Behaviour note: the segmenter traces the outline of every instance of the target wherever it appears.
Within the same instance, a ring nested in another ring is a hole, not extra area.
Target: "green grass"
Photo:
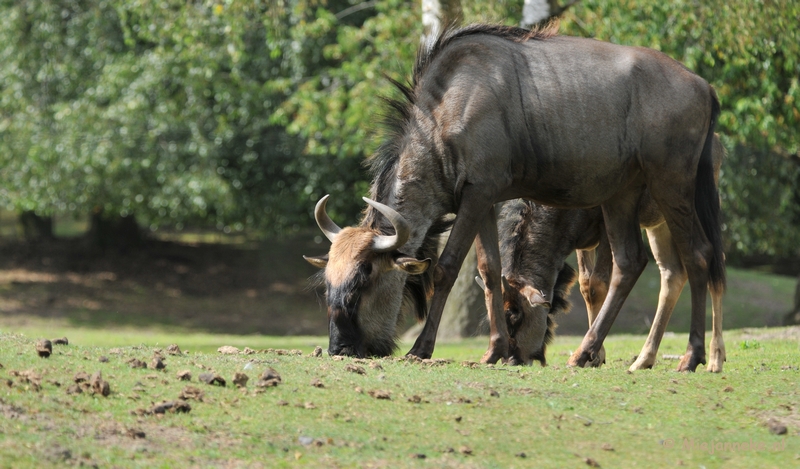
[[[16,468],[86,464],[113,467],[587,467],[587,457],[605,467],[791,467],[800,457],[800,377],[796,331],[776,329],[725,332],[728,357],[723,374],[673,372],[676,361],[661,359],[654,369],[628,374],[625,369],[644,341],[642,336],[611,336],[607,340],[608,363],[601,369],[570,369],[563,365],[580,337],[558,337],[548,352],[550,367],[463,366],[462,360],[478,360],[488,343],[482,338],[437,346],[435,357],[454,360],[445,364],[423,364],[393,359],[374,360],[382,369],[372,368],[369,361],[307,356],[314,345],[326,346],[326,338],[302,337],[222,336],[132,329],[104,331],[68,328],[51,324],[30,324],[12,333],[4,326],[0,334],[0,467]],[[130,412],[165,399],[174,400],[187,384],[201,387],[206,395],[202,402],[192,400],[190,413],[143,417]],[[65,390],[77,371],[101,372],[112,388],[110,396],[68,395]],[[174,342],[189,353],[166,357],[166,372],[130,368],[125,362],[132,357],[149,362],[155,347],[163,348]],[[302,349],[303,356],[262,353],[251,355],[221,355],[213,352],[220,346]],[[49,359],[38,358],[34,351],[35,337],[69,337],[69,346],[57,346]],[[269,366],[282,374],[282,384],[256,395],[254,381]],[[686,348],[684,335],[667,335],[659,354],[679,354]],[[230,382],[226,388],[198,384],[197,375],[211,368]],[[39,392],[12,372],[32,369],[43,377]],[[245,392],[229,386],[233,373],[243,371],[251,377]],[[772,418],[789,427],[786,435],[773,435],[765,424]],[[179,382],[174,374],[186,368],[193,373],[192,383]],[[345,370],[348,363],[364,367],[364,376]],[[370,391],[389,391],[390,400],[372,398]],[[127,436],[130,429],[144,431],[145,439]],[[313,380],[320,380],[325,387],[311,386]]]
[[[723,327],[728,330],[749,327],[781,326],[784,317],[792,308],[797,279],[793,277],[731,267],[727,267],[728,286],[723,299]],[[622,308],[611,332],[620,333],[646,333],[649,329],[649,323],[645,319],[652,321],[657,306],[660,289],[660,278],[657,264],[651,260],[637,282]],[[677,332],[688,332],[690,325],[691,298],[690,289],[686,284],[672,316],[667,330]],[[574,286],[571,298],[573,305],[573,310],[570,315],[562,318],[558,323],[575,332],[577,324],[585,330],[585,308],[577,286]],[[709,296],[707,302],[707,325],[711,325],[711,301]],[[574,266],[574,258],[569,263]]]

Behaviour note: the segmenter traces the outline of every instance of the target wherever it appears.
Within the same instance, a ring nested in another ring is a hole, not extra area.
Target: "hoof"
[[[718,373],[722,372],[723,366],[725,359],[725,354],[724,350],[715,354],[713,349],[712,351],[707,368],[708,372]]]
[[[677,371],[686,372],[695,372],[697,367],[701,365],[706,363],[704,358],[697,357],[688,352],[683,355],[680,361],[678,366]]]
[[[722,370],[723,366],[722,361],[716,362],[713,359],[709,361],[707,368],[707,372],[718,373],[722,372]]]
[[[606,363],[606,357],[604,347],[601,347],[600,351],[598,352],[592,360],[588,362],[585,366],[597,368],[601,367],[602,365]]]
[[[405,355],[408,357],[415,357],[421,359],[430,359],[432,356],[432,352],[430,352],[415,348],[413,348]]]
[[[480,361],[481,363],[488,364],[494,364],[502,360],[505,364],[508,360],[508,357],[492,349],[490,349],[484,354]]]
[[[567,362],[567,366],[572,367],[585,367],[591,360],[589,352],[578,349],[572,355]]]
[[[635,371],[647,369],[652,369],[655,361],[654,357],[640,357],[629,367],[629,371]]]

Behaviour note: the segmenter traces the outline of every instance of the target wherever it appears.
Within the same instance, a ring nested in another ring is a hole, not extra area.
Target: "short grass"
[[[562,365],[581,338],[560,336],[549,351],[550,367],[485,366],[462,362],[479,358],[486,346],[485,338],[437,345],[435,357],[449,362],[416,363],[393,358],[372,361],[309,356],[315,345],[325,346],[326,338],[305,337],[222,336],[135,330],[104,331],[29,326],[24,335],[0,328],[0,468],[82,465],[102,467],[492,467],[631,467],[792,467],[800,463],[800,380],[797,331],[786,329],[726,332],[728,359],[723,374],[673,372],[676,361],[662,358],[654,369],[628,374],[626,368],[643,343],[643,336],[612,336],[607,339],[608,363],[601,369],[571,369]],[[176,398],[187,384],[204,389],[203,401],[190,400],[190,413],[139,416],[131,411]],[[111,395],[67,394],[66,389],[78,371],[101,372],[111,387]],[[176,342],[185,353],[166,357],[166,371],[132,368],[125,362],[133,357],[149,362],[156,348],[162,349]],[[33,345],[38,334],[52,338],[68,335],[69,346],[56,346],[50,359],[37,358]],[[251,355],[224,355],[214,352],[221,345],[267,349],[300,349],[302,356],[265,351]],[[282,375],[282,384],[257,394],[254,380],[269,366]],[[686,337],[669,334],[664,340],[660,354],[677,355],[685,348]],[[197,375],[210,369],[229,380],[226,388],[197,383]],[[245,389],[237,390],[229,383],[235,372],[244,372],[252,378]],[[30,369],[42,377],[40,391],[16,374]],[[785,435],[772,434],[767,424],[772,420],[788,427]],[[177,380],[176,372],[186,369],[194,374],[190,383]],[[348,364],[363,367],[364,375],[347,370]],[[376,399],[376,392],[386,392],[390,399]]]

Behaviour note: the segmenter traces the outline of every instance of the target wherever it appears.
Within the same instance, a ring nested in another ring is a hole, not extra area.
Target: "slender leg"
[[[435,345],[436,337],[444,306],[450,291],[457,277],[460,267],[463,262],[478,231],[492,206],[492,197],[471,186],[466,186],[462,192],[462,200],[450,235],[436,267],[434,292],[425,326],[407,355],[415,356],[423,359],[432,357]],[[496,291],[493,290],[493,295],[502,300],[498,281]],[[496,278],[500,279],[500,270],[498,266]],[[502,303],[499,311],[502,316]]]
[[[490,326],[490,344],[488,349],[481,361],[485,363],[496,363],[499,359],[506,360],[509,354],[509,334],[503,308],[503,302],[501,286],[501,265],[495,209],[492,208],[480,227],[476,243],[476,250],[479,271],[484,282],[486,303]]]
[[[658,306],[650,332],[643,347],[636,360],[629,368],[632,371],[652,368],[656,360],[658,349],[667,325],[682,290],[686,282],[687,275],[682,263],[677,249],[673,243],[672,238],[666,223],[663,223],[647,230],[650,245],[660,270],[661,284]]]
[[[712,337],[709,349],[710,353],[709,362],[707,367],[707,371],[712,372],[722,372],[723,363],[726,359],[726,354],[722,334],[722,293],[713,288],[710,288],[712,303]]]
[[[692,185],[678,183],[679,174],[672,178],[666,174],[649,182],[651,193],[666,221],[670,233],[683,265],[686,270],[691,291],[692,308],[689,339],[687,349],[678,366],[679,371],[694,371],[700,365],[706,363],[705,349],[706,303],[709,275],[708,266],[713,258],[713,247],[706,236],[695,209],[695,200],[694,180],[689,181]]]
[[[614,260],[610,286],[608,295],[596,319],[590,328],[579,348],[573,353],[568,362],[568,366],[583,366],[594,361],[621,307],[647,263],[638,222],[638,202],[642,191],[634,191],[622,195],[602,206],[605,224]]]
[[[599,245],[594,250],[577,250],[581,292],[586,304],[589,327],[591,327],[598,315],[607,295],[613,262],[609,243],[603,228]],[[589,366],[598,367],[605,363],[605,349],[602,345],[595,359],[587,364]]]

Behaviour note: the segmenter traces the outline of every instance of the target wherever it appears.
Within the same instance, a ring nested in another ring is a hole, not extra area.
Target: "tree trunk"
[[[109,216],[104,213],[103,210],[98,208],[93,211],[90,218],[90,227],[86,236],[89,243],[94,247],[102,249],[113,247],[123,250],[137,247],[142,244],[143,238],[139,227],[135,219],[134,215],[122,216]]]
[[[561,6],[558,0],[524,0],[522,14],[522,18],[520,26],[524,28],[530,28],[538,24],[559,16],[580,0],[571,0]]]
[[[443,28],[453,24],[459,24],[463,18],[463,13],[460,0],[421,0],[422,8],[423,42],[427,40],[430,36],[436,37]]]
[[[448,297],[437,334],[437,339],[449,340],[478,335],[488,333],[488,325],[485,319],[486,313],[483,291],[476,283],[474,279],[477,274],[477,260],[473,244],[462,266],[457,279]],[[455,24],[459,24],[463,19],[463,13],[460,0],[422,0],[422,20],[424,31],[423,42],[432,36],[436,36],[445,27]],[[421,331],[423,325],[419,324],[411,328],[405,335],[405,340],[413,340]]]
[[[478,275],[475,248],[473,244],[464,262],[448,297],[437,333],[437,340],[454,340],[488,334],[489,330],[485,305],[484,293],[474,279]],[[424,323],[419,323],[408,330],[403,336],[404,341],[414,341],[421,331]]]
[[[485,302],[484,291],[476,282],[475,278],[478,274],[475,248],[473,244],[462,266],[457,279],[453,286],[444,309],[442,318],[437,335],[437,339],[451,340],[479,335],[485,335],[489,332]]]
[[[53,223],[52,216],[41,216],[32,211],[25,211],[19,214],[19,223],[21,224],[23,231],[23,238],[27,241],[47,239],[51,239],[54,237],[53,230]]]
[[[800,277],[799,275],[794,298],[794,306],[792,310],[785,316],[783,321],[785,326],[800,325]]]

